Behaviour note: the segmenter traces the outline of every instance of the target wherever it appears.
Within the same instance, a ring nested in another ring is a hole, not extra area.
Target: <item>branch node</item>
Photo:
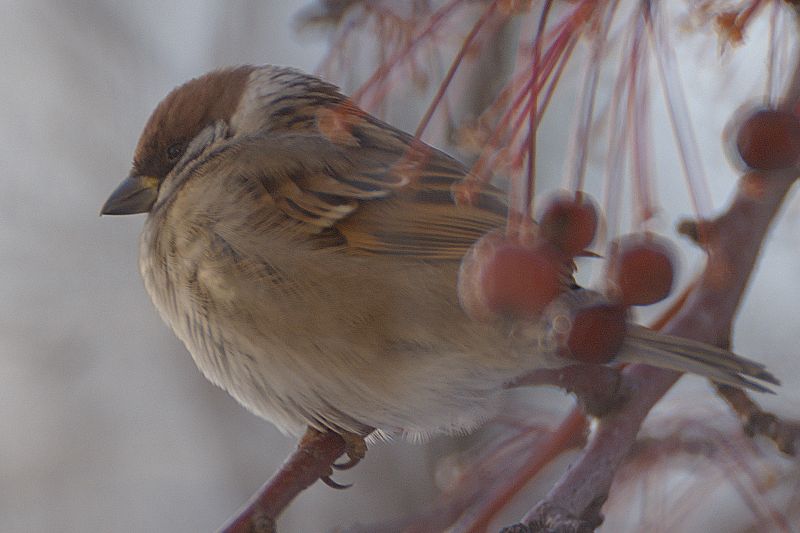
[[[252,524],[252,533],[277,533],[277,527],[274,519],[262,512],[263,513],[256,513],[251,520]]]
[[[742,421],[742,426],[744,433],[751,437],[758,435],[762,435],[770,439],[781,452],[790,456],[796,456],[800,442],[800,424],[782,420],[772,413],[762,410],[749,396],[746,392],[740,389],[726,385],[718,385],[717,389],[719,394],[729,405]]]
[[[500,533],[590,533],[602,524],[604,518],[599,511],[606,498],[604,497],[592,503],[581,518],[577,518],[567,511],[560,507],[551,503],[543,502],[537,505],[531,512],[532,518],[527,524],[517,524],[502,529]]]
[[[597,364],[593,387],[585,387],[581,390],[567,389],[576,394],[579,403],[587,415],[598,418],[605,416],[621,407],[627,401],[628,396],[622,386],[622,379],[618,369]]]

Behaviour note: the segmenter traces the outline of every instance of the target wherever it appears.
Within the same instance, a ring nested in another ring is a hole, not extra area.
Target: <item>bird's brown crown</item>
[[[248,78],[255,68],[250,65],[214,71],[189,81],[171,91],[159,104],[150,117],[140,137],[134,156],[133,174],[156,177],[161,180],[166,176],[180,158],[189,142],[207,126],[218,120],[228,121],[235,111],[246,87]]]

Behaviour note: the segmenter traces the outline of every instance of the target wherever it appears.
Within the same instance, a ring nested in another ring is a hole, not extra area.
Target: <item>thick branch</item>
[[[794,181],[795,171],[772,174],[762,197],[754,198],[740,192],[726,213],[713,222],[705,222],[700,225],[700,234],[709,247],[709,258],[704,274],[682,309],[662,330],[666,333],[722,346],[728,345],[732,322],[770,224]],[[543,502],[524,517],[523,523],[542,523],[543,514],[549,514],[554,508],[590,523],[598,523],[599,502],[604,501],[610,488],[614,474],[628,453],[648,412],[679,377],[678,373],[641,365],[632,365],[623,371],[622,387],[631,392],[629,402],[600,420],[596,432],[579,460],[554,487]]]

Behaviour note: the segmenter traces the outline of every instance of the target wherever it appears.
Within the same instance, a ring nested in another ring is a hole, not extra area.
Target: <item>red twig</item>
[[[516,139],[524,124],[529,119],[533,104],[530,96],[539,94],[549,78],[550,85],[541,105],[535,108],[535,124],[529,124],[528,134],[521,144],[522,148],[530,144],[530,132],[536,128],[553,94],[553,90],[581,32],[587,16],[587,3],[585,2],[576,8],[550,31],[546,40],[550,44],[545,52],[541,55],[537,69],[525,68],[511,80],[492,105],[483,113],[484,117],[490,116],[507,103],[511,94],[516,93],[515,98],[496,122],[487,143],[487,149],[483,151],[471,170],[479,179],[487,180],[491,177],[485,172],[494,155],[491,151],[501,144],[513,151],[518,146]],[[518,155],[512,164],[514,168],[521,167],[521,163],[527,151],[518,149]],[[518,118],[512,121],[515,114]]]
[[[591,57],[586,66],[581,107],[578,116],[577,126],[570,153],[567,157],[567,161],[572,170],[564,174],[570,179],[569,188],[574,191],[583,191],[590,138],[590,132],[593,116],[601,63],[605,50],[608,33],[618,4],[618,0],[609,0],[597,13],[601,13],[605,9],[602,22],[598,24],[595,33]]]
[[[535,187],[536,159],[536,142],[539,123],[538,106],[539,87],[534,90],[532,84],[529,96],[527,156],[527,174],[521,190],[516,191],[521,193],[521,198],[513,204],[522,206],[521,219],[527,223],[531,217],[531,209]],[[541,43],[549,14],[552,4],[552,0],[545,0],[542,9],[532,49],[531,74],[533,78],[543,79],[539,73],[541,54]],[[512,201],[516,200],[512,193]]]
[[[576,408],[568,415],[546,441],[536,448],[534,452],[523,467],[509,477],[507,481],[492,494],[483,499],[471,515],[468,529],[454,527],[454,531],[465,531],[469,533],[483,533],[494,516],[532,479],[548,464],[567,450],[577,437],[585,432],[587,421],[581,409]]]
[[[765,525],[767,530],[784,533],[791,533],[791,529],[785,517],[772,505],[763,498],[759,498],[759,493],[750,488],[758,486],[757,476],[749,462],[743,457],[744,453],[742,445],[734,440],[725,439],[723,435],[718,434],[715,441],[722,452],[723,461],[729,463],[729,468],[722,467],[751,511],[758,517],[758,523]],[[707,431],[717,432],[708,427]]]
[[[647,1],[641,3],[641,12],[646,24],[656,55],[656,62],[666,100],[670,119],[680,156],[679,159],[682,165],[695,214],[699,217],[708,217],[711,211],[711,197],[704,174],[698,147],[689,116],[686,102],[675,61],[674,52],[667,38],[665,24],[656,24],[653,19],[653,2]]]
[[[388,75],[398,62],[406,58],[424,39],[432,34],[446,18],[458,5],[463,3],[463,0],[451,0],[447,4],[431,15],[427,23],[420,32],[403,47],[395,53],[381,65],[359,89],[351,95],[352,100],[357,102],[379,81],[387,79]]]
[[[748,435],[762,435],[772,440],[780,451],[789,455],[796,455],[800,448],[800,424],[783,421],[771,413],[762,410],[748,395],[745,391],[725,385],[718,385],[717,389],[719,394],[737,414],[741,420],[743,428]]]
[[[451,64],[432,101],[429,105],[418,126],[414,134],[415,138],[420,139],[438,106],[445,94],[454,76],[477,35],[496,10],[498,5],[498,0],[493,0],[473,26],[471,30],[465,39],[459,51]]]
[[[652,167],[649,152],[652,140],[647,120],[648,106],[648,84],[649,78],[646,42],[644,38],[644,24],[643,17],[636,17],[634,35],[631,50],[631,70],[628,80],[628,95],[627,129],[631,134],[628,138],[631,143],[631,154],[633,165],[634,195],[634,213],[635,225],[641,225],[650,219],[653,213],[652,201],[649,186],[652,181],[652,175],[647,175]],[[610,176],[609,179],[619,179],[619,176]]]

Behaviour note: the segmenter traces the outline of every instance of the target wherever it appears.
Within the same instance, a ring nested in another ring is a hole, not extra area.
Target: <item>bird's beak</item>
[[[141,213],[150,211],[157,198],[159,185],[159,180],[151,176],[130,175],[114,190],[101,209],[101,215],[121,215]]]

